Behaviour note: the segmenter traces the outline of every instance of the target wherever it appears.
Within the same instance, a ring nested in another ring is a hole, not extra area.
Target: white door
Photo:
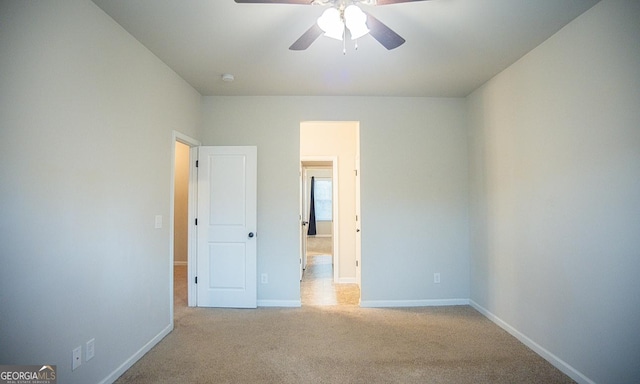
[[[210,307],[256,308],[257,304],[257,280],[256,237],[257,216],[256,211],[257,171],[257,147],[200,147],[198,164],[197,275],[197,306]]]

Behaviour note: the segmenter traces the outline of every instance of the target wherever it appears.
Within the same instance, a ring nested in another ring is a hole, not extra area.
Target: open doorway
[[[174,308],[186,307],[188,303],[188,286],[187,282],[188,252],[188,228],[189,176],[189,155],[190,147],[178,141],[175,144],[174,180],[174,216],[173,220],[174,226],[173,244],[174,266]]]
[[[195,257],[196,243],[194,223],[196,208],[196,179],[197,175],[195,164],[199,144],[197,140],[175,131],[173,132],[172,165],[171,215],[170,222],[170,236],[171,240],[170,251],[171,306],[170,315],[173,324],[174,313],[181,308],[195,305],[195,290],[190,283],[195,275]]]
[[[302,305],[358,305],[360,298],[360,255],[359,218],[359,183],[359,122],[302,122],[300,134],[300,196],[301,246],[300,257],[301,301]]]
[[[335,305],[358,305],[360,294],[359,287],[354,283],[339,283],[339,275],[336,261],[339,257],[339,219],[340,215],[339,186],[337,174],[337,157],[325,159],[316,157],[313,161],[307,157],[302,159],[301,164],[302,173],[301,184],[302,196],[301,200],[303,216],[301,240],[301,304],[318,306]]]
[[[336,158],[316,158],[312,160],[306,158],[301,160],[301,200],[302,224],[300,275],[301,281],[309,261],[309,255],[323,254],[331,257],[330,264],[333,264],[335,243],[338,221],[333,219],[338,216],[339,199],[337,178],[334,174]],[[330,276],[334,277],[333,267]]]

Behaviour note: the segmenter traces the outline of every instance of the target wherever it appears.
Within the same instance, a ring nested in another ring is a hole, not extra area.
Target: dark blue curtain
[[[308,235],[316,235],[316,221],[315,212],[314,189],[314,185],[315,181],[313,176],[311,179],[310,194],[310,207],[309,220]]]

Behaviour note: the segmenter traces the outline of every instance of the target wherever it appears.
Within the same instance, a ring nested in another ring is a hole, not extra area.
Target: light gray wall
[[[203,125],[202,140],[205,145],[258,145],[258,273],[269,273],[269,285],[258,285],[258,300],[295,301],[300,299],[298,262],[299,252],[298,206],[299,202],[299,130],[301,121],[360,121],[362,231],[362,300],[371,303],[397,303],[404,301],[423,304],[425,300],[469,298],[468,249],[468,190],[466,124],[466,105],[464,99],[337,97],[203,97]],[[441,272],[442,284],[433,284],[433,272]]]
[[[0,9],[0,364],[57,364],[59,383],[95,383],[104,379],[160,333],[170,328],[170,248],[169,228],[171,179],[172,129],[196,137],[200,122],[201,96],[90,1],[2,1]],[[95,358],[71,372],[71,349],[82,346],[95,337]],[[163,228],[154,230],[154,215],[163,215]]]
[[[557,358],[563,364],[580,372],[575,378],[583,382],[610,383],[640,383],[640,189],[640,1],[602,1],[470,96],[471,296],[473,301]]]

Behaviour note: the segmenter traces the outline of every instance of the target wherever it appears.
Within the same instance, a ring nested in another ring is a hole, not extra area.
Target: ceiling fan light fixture
[[[366,14],[358,7],[352,4],[347,7],[344,11],[344,15],[346,26],[349,30],[352,40],[357,39],[369,33],[370,31],[366,24],[367,18]]]
[[[344,24],[341,18],[340,11],[337,9],[332,7],[325,10],[322,15],[318,18],[317,23],[320,28],[324,33],[325,36],[339,40],[343,40],[344,32]]]

